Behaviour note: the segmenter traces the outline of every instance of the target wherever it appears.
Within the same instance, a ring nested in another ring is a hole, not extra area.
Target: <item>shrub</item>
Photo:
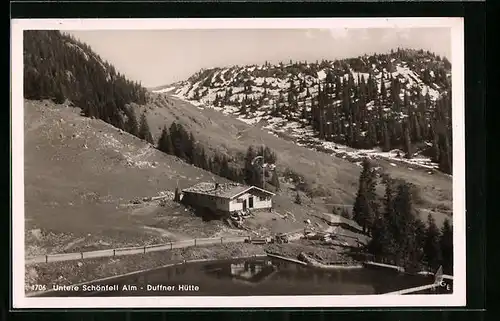
[[[301,203],[302,205],[302,202],[299,192],[297,191],[295,199],[295,203],[300,205]]]
[[[352,219],[352,217],[348,210],[345,208],[344,207],[341,211],[341,214],[340,215],[345,218],[348,219]]]
[[[293,179],[291,180],[295,183],[299,183],[304,181],[303,177],[299,174],[293,170],[288,167],[284,170],[283,175],[284,177],[288,179]]]

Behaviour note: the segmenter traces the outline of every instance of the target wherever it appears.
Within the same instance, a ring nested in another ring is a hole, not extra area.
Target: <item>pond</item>
[[[244,259],[189,263],[158,269],[97,284],[93,287],[81,287],[76,291],[57,291],[45,294],[49,296],[179,296],[183,295],[202,296],[239,296],[262,295],[359,295],[380,294],[433,283],[433,278],[428,276],[417,276],[402,274],[392,270],[368,268],[335,270],[326,270],[316,269],[277,259],[263,257]],[[437,294],[447,292],[442,290],[425,292]]]

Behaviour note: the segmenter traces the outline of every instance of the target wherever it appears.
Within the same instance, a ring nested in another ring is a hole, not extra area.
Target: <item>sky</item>
[[[220,67],[235,65],[262,64],[266,61],[272,63],[287,62],[291,59],[297,61],[332,60],[342,58],[356,57],[364,54],[385,53],[397,47],[428,50],[451,59],[451,28],[378,28],[348,29],[255,29],[145,30],[88,30],[66,31],[87,44],[104,59],[108,61],[129,78],[141,82],[144,87],[160,86],[187,79],[191,75],[203,68]]]

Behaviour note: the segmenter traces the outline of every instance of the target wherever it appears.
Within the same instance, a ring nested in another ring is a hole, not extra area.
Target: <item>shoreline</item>
[[[135,275],[148,272],[159,270],[166,268],[185,264],[205,262],[219,261],[225,259],[212,259],[202,259],[184,260],[180,262],[171,263],[156,267],[144,269],[123,274],[107,277],[89,281],[73,284],[70,286],[76,286],[80,287],[84,285],[89,285],[101,282],[114,280]],[[45,291],[41,292],[25,292],[25,297],[33,297],[42,296],[46,294],[57,292],[57,290],[50,290]],[[265,257],[269,256],[266,254],[254,254],[256,255],[230,258],[233,260],[240,260],[254,258]]]
[[[36,263],[25,266],[25,293],[32,292],[35,286],[42,285],[47,288],[51,288],[55,285],[70,285],[91,282],[102,279],[116,277],[126,274],[130,274],[162,267],[177,262],[197,261],[201,262],[205,260],[220,260],[267,255],[262,246],[242,243],[231,243],[215,245],[181,248],[165,251],[150,252],[145,254],[136,254],[127,256],[92,258],[74,261],[64,261],[44,263]]]
[[[87,258],[83,260],[49,262],[45,263],[34,263],[26,265],[25,274],[25,293],[33,292],[34,286],[42,284],[48,289],[56,285],[70,285],[95,282],[99,280],[119,277],[157,269],[181,262],[197,262],[243,258],[274,255],[292,262],[308,266],[306,262],[298,263],[297,255],[305,249],[311,249],[311,245],[296,243],[278,245],[274,244],[269,245],[258,245],[246,243],[227,243],[193,247],[179,248],[124,256]],[[333,258],[344,257],[338,251],[322,249],[326,257]],[[360,263],[352,260],[353,266]],[[347,268],[345,266],[335,268]]]
[[[118,257],[106,257],[75,261],[66,261],[47,263],[39,263],[26,266],[25,281],[25,297],[40,297],[55,292],[54,286],[79,286],[95,284],[128,277],[165,268],[187,264],[215,261],[232,260],[238,260],[267,257],[273,259],[281,260],[300,265],[306,268],[328,271],[361,269],[365,266],[362,262],[354,260],[345,264],[332,264],[322,263],[321,266],[299,260],[295,254],[309,245],[293,243],[278,245],[257,245],[245,243],[237,245],[233,243],[184,248]],[[323,249],[324,258],[329,259],[334,257],[343,258],[343,254],[330,249],[328,252]],[[33,291],[38,287],[39,291]],[[43,285],[43,289],[38,286]]]

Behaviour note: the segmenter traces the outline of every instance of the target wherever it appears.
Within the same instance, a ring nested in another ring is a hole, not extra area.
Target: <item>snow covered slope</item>
[[[450,65],[448,61],[428,52],[411,50],[399,50],[390,54],[366,56],[338,61],[325,61],[313,63],[291,61],[287,64],[238,66],[202,70],[185,81],[156,91],[170,93],[201,108],[211,108],[250,124],[259,126],[268,131],[306,146],[356,161],[367,156],[393,159],[398,162],[437,169],[439,160],[430,150],[436,142],[436,107],[450,92]],[[451,127],[451,120],[441,116],[446,127]],[[405,141],[405,134],[410,138]],[[406,151],[411,148],[411,154]]]

